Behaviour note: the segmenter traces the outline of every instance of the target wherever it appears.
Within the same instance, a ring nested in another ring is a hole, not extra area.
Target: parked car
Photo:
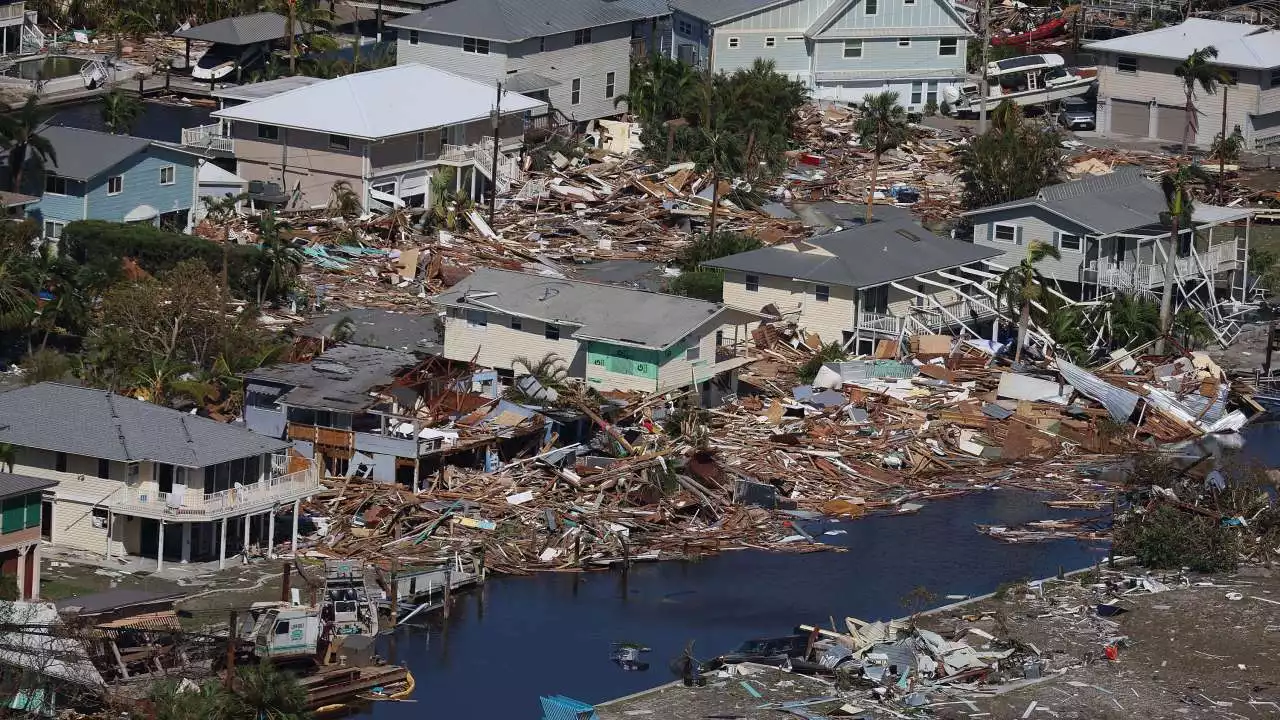
[[[1094,130],[1096,126],[1095,110],[1093,104],[1081,97],[1070,97],[1062,100],[1060,104],[1060,110],[1057,117],[1058,124],[1070,130]]]
[[[726,665],[747,662],[775,666],[783,666],[794,660],[804,660],[810,643],[810,636],[806,634],[797,634],[788,636],[744,641],[735,651],[716,657],[704,664],[703,671],[709,671]]]

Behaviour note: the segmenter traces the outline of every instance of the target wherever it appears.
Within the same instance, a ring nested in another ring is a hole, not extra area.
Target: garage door
[[[1186,114],[1184,108],[1159,105],[1157,109],[1157,137],[1165,141],[1182,143],[1186,121]],[[1193,136],[1191,140],[1193,144],[1195,140]]]
[[[1113,99],[1111,103],[1111,117],[1110,132],[1114,134],[1132,135],[1142,137],[1148,136],[1149,130],[1149,107],[1148,103]]]

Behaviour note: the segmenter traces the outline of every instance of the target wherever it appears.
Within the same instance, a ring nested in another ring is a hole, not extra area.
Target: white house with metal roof
[[[212,116],[224,123],[237,164],[236,174],[246,180],[278,183],[290,197],[290,206],[307,207],[328,204],[335,182],[347,182],[365,205],[428,204],[431,178],[445,167],[455,167],[455,189],[468,189],[476,199],[492,188],[494,87],[428,65],[409,63],[304,85],[215,111]],[[525,114],[545,108],[544,102],[510,91],[502,98],[496,185],[501,192],[520,172],[514,155],[522,145]]]
[[[818,334],[823,344],[837,343],[860,352],[871,352],[877,340],[915,333],[938,333],[953,328],[971,337],[979,337],[978,325],[998,316],[998,303],[989,285],[994,276],[984,270],[983,261],[998,255],[998,251],[935,235],[906,218],[879,220],[862,226],[707,261],[704,266],[724,270],[723,291],[726,304],[755,313],[770,307],[808,333]]]
[[[1033,240],[1056,246],[1061,258],[1041,260],[1036,269],[1071,297],[1091,299],[1114,293],[1154,294],[1163,287],[1170,229],[1160,221],[1167,204],[1160,186],[1144,177],[1137,166],[1119,166],[1111,173],[1046,187],[1034,196],[966,212],[974,227],[974,243],[1001,253],[990,262],[999,269],[1022,262]],[[1193,215],[1194,229],[1182,228],[1175,252],[1175,285],[1181,288],[1174,304],[1200,308],[1222,339],[1235,331],[1216,298],[1246,300],[1248,283],[1246,263],[1252,214],[1248,209],[1221,207],[1196,202]]]
[[[294,548],[300,501],[320,491],[317,470],[311,462],[290,456],[288,442],[244,429],[97,389],[46,382],[0,393],[0,441],[16,449],[13,471],[21,475],[57,481],[45,511],[51,514],[44,538],[56,545],[111,557],[140,556],[156,557],[158,570],[165,560],[184,562],[217,559],[221,568],[227,555],[257,544],[271,549],[275,543],[275,513],[292,508]]]
[[[632,390],[663,393],[695,386],[704,404],[711,404],[727,393],[736,392],[736,369],[749,361],[735,351],[749,339],[744,326],[760,316],[716,303],[611,285],[493,269],[480,269],[432,301],[445,309],[444,358],[519,373],[521,357],[535,363],[551,353],[561,358],[571,378],[579,379],[595,390]]]
[[[1193,143],[1207,148],[1223,129],[1223,102],[1226,102],[1226,134],[1239,126],[1248,147],[1260,150],[1280,148],[1280,32],[1267,26],[1194,18],[1177,25],[1087,45],[1085,49],[1098,55],[1098,130],[1104,134],[1157,138],[1172,143],[1182,143],[1186,122],[1184,82],[1174,74],[1175,67],[1196,49],[1213,46],[1219,55],[1211,61],[1225,70],[1232,84],[1208,96],[1197,86],[1194,100],[1199,111]]]
[[[620,114],[616,99],[628,92],[632,56],[651,50],[665,53],[663,41],[669,37],[666,2],[659,0],[450,0],[387,23],[398,30],[397,59],[398,63],[421,63],[462,75],[492,86],[501,81],[507,90],[543,100],[569,120],[580,122]]]
[[[964,81],[966,70],[966,44],[974,35],[951,0],[672,0],[672,56],[719,73],[750,67],[757,58],[772,60],[779,71],[801,81],[819,98],[855,102],[867,95],[889,90],[899,93],[901,105],[920,112],[930,101],[941,105],[943,89]]]

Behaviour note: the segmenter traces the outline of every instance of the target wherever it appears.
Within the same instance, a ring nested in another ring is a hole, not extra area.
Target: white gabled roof
[[[1280,33],[1266,26],[1193,18],[1178,25],[1109,40],[1091,43],[1085,46],[1088,50],[1131,54],[1139,56],[1163,58],[1182,61],[1196,49],[1212,46],[1220,53],[1212,62],[1220,66],[1249,69],[1267,69],[1280,67]]]
[[[213,116],[234,121],[250,122],[371,140],[386,138],[488,118],[495,101],[495,87],[421,64],[406,64],[347,75],[214,112]],[[502,101],[503,115],[525,112],[543,107],[546,103],[515,93],[506,93]]]

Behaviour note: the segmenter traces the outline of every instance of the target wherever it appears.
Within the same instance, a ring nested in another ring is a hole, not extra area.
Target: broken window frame
[[[744,280],[745,290],[748,292],[759,292],[759,282],[760,280],[759,275],[753,274],[746,274]]]
[[[462,49],[464,53],[482,55],[487,55],[491,54],[490,40],[471,37],[464,37],[462,40]]]

